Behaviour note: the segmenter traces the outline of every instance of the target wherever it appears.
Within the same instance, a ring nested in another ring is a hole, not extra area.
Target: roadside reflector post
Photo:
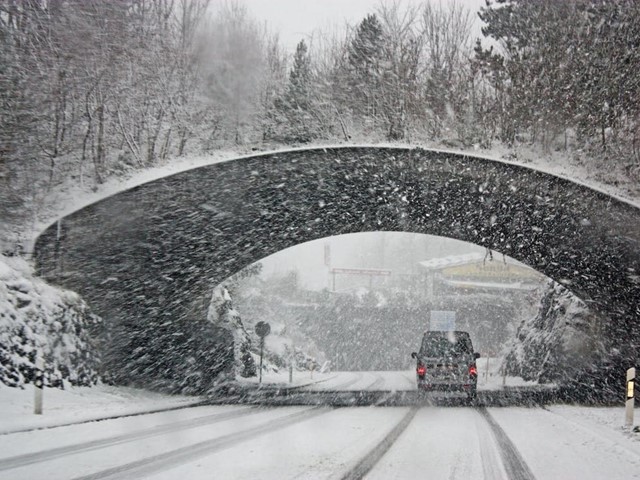
[[[39,415],[43,414],[43,397],[44,369],[44,360],[41,354],[39,352],[36,358],[35,367],[36,367],[34,379],[34,414]]]
[[[629,427],[633,427],[634,417],[634,405],[635,391],[634,393],[636,374],[636,369],[634,367],[627,369],[626,378],[626,403],[625,426]]]
[[[290,363],[289,368],[289,383],[293,383],[293,363]]]

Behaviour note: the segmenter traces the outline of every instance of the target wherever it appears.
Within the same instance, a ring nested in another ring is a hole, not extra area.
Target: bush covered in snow
[[[247,308],[242,312],[246,322],[246,327],[237,310],[233,306],[232,297],[227,288],[228,285],[237,292],[242,290],[242,282],[232,278],[229,282],[214,289],[207,319],[216,327],[226,329],[234,338],[234,372],[236,376],[245,377],[253,377],[258,374],[257,370],[260,360],[260,339],[254,329],[256,322],[266,319],[272,328],[270,335],[265,338],[265,344],[263,354],[263,373],[270,372],[277,372],[281,369],[287,368],[292,363],[296,370],[319,370],[321,366],[314,356],[310,355],[301,345],[308,347],[309,340],[296,335],[291,336],[290,332],[280,319],[268,315],[269,309],[265,303],[259,302],[265,308],[259,317],[251,315],[256,312],[250,307],[256,305],[247,301],[248,298],[265,301],[265,297],[254,289],[248,288],[240,296],[242,305]],[[297,339],[299,346],[294,346]],[[245,276],[241,280],[247,281]],[[247,313],[248,317],[243,314]]]
[[[257,276],[261,269],[261,264],[254,264],[230,279],[225,284],[231,292],[236,308],[241,313],[249,338],[250,350],[256,364],[259,363],[260,341],[253,328],[260,320],[269,323],[272,332],[265,338],[263,362],[263,372],[277,372],[282,369],[288,369],[291,364],[298,371],[319,370],[322,364],[326,361],[324,353],[317,346],[313,335],[306,334],[300,327],[298,306],[306,304],[308,292],[299,290],[295,276],[290,273],[280,279],[265,282]]]
[[[239,313],[233,308],[232,299],[227,289],[223,286],[219,286],[213,290],[210,306],[208,312],[208,321],[215,326],[226,330],[233,336],[234,352],[234,373],[243,377],[249,377],[256,376],[256,367],[255,362],[251,354],[252,341],[244,326]]]
[[[601,349],[597,344],[597,333],[599,322],[595,314],[588,310],[585,304],[560,284],[550,281],[546,286],[536,315],[522,322],[518,329],[516,337],[507,350],[504,366],[508,375],[520,376],[524,379],[543,383],[554,382],[563,383],[572,379],[575,375],[596,359]]]
[[[72,384],[85,386],[95,384],[98,378],[98,357],[90,333],[99,326],[100,318],[91,313],[86,303],[75,293],[55,288],[34,277],[29,265],[21,258],[0,256],[0,382],[8,386],[17,387],[33,381],[36,365],[36,358],[40,351],[44,361],[44,385],[62,388],[64,379]]]

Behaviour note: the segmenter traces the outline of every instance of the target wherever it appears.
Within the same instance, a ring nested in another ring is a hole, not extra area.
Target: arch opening
[[[288,384],[288,365],[294,365],[297,376],[308,378],[311,369],[327,372],[369,371],[369,386],[364,379],[348,388],[404,389],[416,386],[404,381],[416,369],[410,352],[419,349],[420,339],[425,330],[446,328],[469,332],[475,349],[483,356],[477,363],[480,373],[479,388],[485,390],[517,385],[565,383],[603,353],[599,338],[602,321],[568,290],[521,263],[502,255],[468,243],[437,237],[396,232],[369,232],[326,238],[291,247],[261,260],[250,274],[227,282],[235,308],[249,333],[258,321],[268,321],[272,327],[272,334],[266,342],[271,362],[266,364],[265,373],[273,383]],[[431,324],[430,318],[445,314],[454,316],[449,325]],[[253,336],[254,351],[258,339]],[[328,373],[315,379],[329,378]],[[329,388],[339,380],[324,385]]]

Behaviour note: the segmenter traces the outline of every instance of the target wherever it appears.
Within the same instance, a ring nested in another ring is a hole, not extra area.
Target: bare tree
[[[406,138],[408,125],[411,115],[419,112],[419,68],[423,45],[423,39],[417,27],[417,21],[419,13],[419,7],[411,7],[403,8],[401,2],[395,1],[391,3],[381,5],[378,10],[385,33],[384,49],[385,53],[385,67],[383,73],[383,90],[382,113],[387,123],[387,137],[391,140],[401,140]]]
[[[467,100],[470,84],[469,59],[472,53],[471,38],[473,18],[469,9],[460,3],[455,2],[446,6],[427,1],[423,6],[421,14],[421,35],[423,39],[423,47],[420,76],[424,79],[422,95],[428,115],[428,130],[432,137],[439,138],[446,126],[453,127],[461,123],[469,106]]]
[[[202,69],[206,86],[207,95],[219,113],[231,140],[238,145],[245,142],[245,136],[254,134],[253,127],[260,124],[260,103],[262,82],[268,67],[265,61],[268,37],[266,31],[249,14],[246,8],[237,3],[225,3],[220,7],[205,35],[200,39],[202,43],[201,54]]]

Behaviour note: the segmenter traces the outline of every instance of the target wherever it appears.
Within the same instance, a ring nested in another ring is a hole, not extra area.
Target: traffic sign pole
[[[260,357],[259,376],[259,382],[261,385],[262,381],[262,377],[263,361],[264,338],[264,337],[261,337],[260,342]]]
[[[266,322],[261,321],[255,324],[255,332],[260,338],[260,354],[259,377],[259,384],[263,383],[262,382],[263,356],[264,344],[264,338],[270,333],[271,329],[270,325]]]

